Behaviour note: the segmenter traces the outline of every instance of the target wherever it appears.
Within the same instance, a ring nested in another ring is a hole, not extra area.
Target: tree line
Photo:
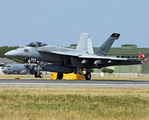
[[[112,69],[108,69],[110,68],[103,67],[101,71],[104,73],[109,73],[109,77],[110,75],[111,74],[115,71]]]
[[[6,56],[3,55],[7,52],[11,50],[13,50],[19,48],[19,46],[11,46],[9,47],[9,46],[2,46],[2,47],[0,47],[0,58],[8,58]],[[19,59],[11,59],[12,60],[19,63],[22,63],[22,60],[19,60]],[[10,58],[9,58],[10,59]]]

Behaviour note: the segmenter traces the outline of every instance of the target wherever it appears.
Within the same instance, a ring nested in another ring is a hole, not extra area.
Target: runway
[[[89,80],[91,81],[83,80],[49,80],[39,79],[41,80],[33,79],[0,79],[0,87],[18,87],[16,86],[21,87],[91,87],[89,88],[94,87],[95,89],[95,87],[99,88],[98,87],[116,87],[131,88],[129,87],[136,88],[149,88],[149,81],[147,81],[141,80],[143,81],[137,80]]]

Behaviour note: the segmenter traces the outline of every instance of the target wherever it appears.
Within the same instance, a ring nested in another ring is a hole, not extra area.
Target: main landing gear
[[[91,74],[89,73],[84,74],[82,75],[84,76],[86,80],[90,80],[91,78]],[[63,73],[57,73],[57,79],[61,80],[63,77]]]
[[[77,69],[73,69],[73,70],[75,74],[79,73],[80,75],[84,76],[86,80],[90,80],[91,78],[91,69],[86,69],[86,74],[83,73],[83,69],[81,68],[75,68]]]
[[[90,73],[86,73],[85,76],[85,77],[86,80],[90,80],[91,78],[91,74]]]
[[[57,79],[61,80],[63,77],[63,73],[57,73]]]

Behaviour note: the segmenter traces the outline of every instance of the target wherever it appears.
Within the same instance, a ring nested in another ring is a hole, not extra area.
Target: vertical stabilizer
[[[94,54],[99,55],[107,56],[106,55],[107,53],[111,47],[114,41],[118,39],[120,35],[121,34],[116,33],[113,33],[100,47],[96,50]]]
[[[82,33],[80,37],[77,45],[76,50],[88,53],[93,54],[93,50],[92,43],[90,37],[88,33]]]

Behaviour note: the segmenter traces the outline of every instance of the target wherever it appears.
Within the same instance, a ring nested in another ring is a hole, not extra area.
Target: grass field
[[[144,119],[149,120],[149,88],[26,88],[4,87],[0,87],[0,120],[48,120],[96,120],[103,119],[107,120],[111,119],[124,120],[137,120]]]

